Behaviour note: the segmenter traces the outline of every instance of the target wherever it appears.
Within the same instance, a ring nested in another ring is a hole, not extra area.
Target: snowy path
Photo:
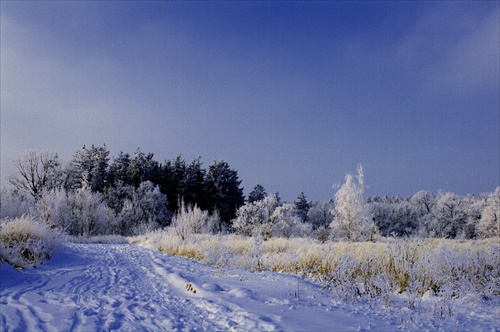
[[[322,294],[319,286],[301,280],[300,301],[293,297],[298,284],[296,277],[272,273],[252,273],[242,270],[223,271],[183,258],[173,257],[132,244],[66,244],[61,252],[43,267],[18,273],[5,264],[1,264],[2,281],[0,287],[1,330],[20,331],[161,330],[206,330],[210,331],[233,330],[251,331],[274,330],[318,331],[322,330],[337,331],[361,330],[368,328],[375,330],[397,330],[397,325],[372,314],[357,312],[351,307],[338,307],[333,304],[330,295]]]

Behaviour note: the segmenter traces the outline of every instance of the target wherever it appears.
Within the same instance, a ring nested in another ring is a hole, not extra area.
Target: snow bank
[[[295,275],[280,274],[267,271],[255,273],[242,269],[216,268],[185,258],[172,256],[131,244],[68,243],[44,266],[19,272],[1,263],[2,281],[0,288],[0,329],[8,331],[21,330],[59,331],[76,330],[167,330],[175,331],[196,330],[220,331],[225,330],[260,331],[332,331],[461,330],[490,331],[498,329],[498,301],[473,298],[473,302],[466,298],[452,303],[429,293],[418,301],[412,309],[407,307],[409,293],[393,294],[394,305],[390,307],[364,299],[353,303],[340,301],[320,285]]]

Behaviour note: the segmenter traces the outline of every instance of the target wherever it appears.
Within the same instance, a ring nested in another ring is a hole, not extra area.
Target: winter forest
[[[187,257],[220,268],[243,268],[250,271],[270,271],[292,274],[318,283],[337,300],[347,302],[378,303],[385,308],[403,307],[408,310],[408,319],[415,324],[416,315],[434,317],[430,327],[449,328],[448,321],[453,317],[453,324],[458,324],[460,308],[456,303],[473,295],[475,303],[494,308],[500,297],[500,187],[493,192],[463,196],[448,192],[435,193],[420,191],[409,197],[364,197],[365,182],[363,168],[359,164],[354,174],[346,174],[344,183],[337,185],[330,201],[309,201],[302,191],[294,202],[283,202],[278,193],[267,193],[264,187],[258,183],[245,198],[238,173],[224,160],[215,160],[205,169],[200,157],[190,162],[180,156],[162,163],[155,160],[153,153],[144,153],[139,148],[132,154],[122,152],[112,158],[107,146],[91,146],[76,151],[72,160],[67,163],[60,160],[56,152],[28,151],[14,162],[17,172],[7,176],[8,185],[1,192],[0,259],[19,269],[41,265],[63,241],[78,242],[124,239],[132,243],[140,243],[170,255]],[[433,306],[426,309],[420,304],[430,294],[436,297]],[[417,325],[403,325],[404,329]],[[406,294],[399,298],[394,294]]]
[[[162,163],[155,160],[153,153],[144,153],[138,148],[133,155],[122,152],[112,159],[106,146],[93,146],[76,151],[73,159],[65,166],[56,153],[29,151],[14,162],[18,172],[7,176],[9,187],[1,190],[1,219],[11,219],[29,214],[74,236],[117,235],[130,236],[168,227],[183,228],[182,233],[206,234],[231,233],[252,237],[258,227],[264,239],[275,237],[311,237],[324,242],[330,239],[350,242],[371,241],[386,237],[403,238],[483,239],[500,236],[500,225],[498,215],[500,192],[499,187],[492,193],[461,196],[448,192],[431,193],[422,190],[409,197],[364,197],[364,183],[363,168],[359,165],[356,174],[347,174],[344,184],[339,185],[333,200],[308,202],[304,193],[300,193],[294,202],[283,202],[277,193],[268,194],[263,186],[257,184],[245,199],[237,171],[231,168],[227,162],[214,160],[208,169],[204,168],[200,157],[189,163],[180,156]]]

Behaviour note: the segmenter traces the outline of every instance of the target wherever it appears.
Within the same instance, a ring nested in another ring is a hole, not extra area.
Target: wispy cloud
[[[433,72],[433,83],[430,88],[435,88],[438,92],[451,91],[457,96],[465,94],[477,92],[483,89],[489,89],[496,86],[498,92],[499,82],[499,71],[500,37],[499,14],[497,9],[487,16],[476,18],[476,23],[470,30],[463,34],[462,38],[446,52],[443,55],[442,61]]]
[[[499,80],[499,57],[500,33],[498,8],[493,8],[489,11],[469,11],[465,8],[453,10],[447,7],[432,10],[421,17],[409,32],[397,45],[398,59],[408,66],[413,66],[416,73],[414,77],[420,80],[422,93],[427,96],[440,96],[445,95],[459,97],[485,89],[498,88]]]
[[[107,144],[114,156],[120,151],[133,152],[138,146],[155,153],[159,160],[181,153],[188,159],[201,155],[206,161],[214,157],[227,159],[240,173],[248,189],[260,181],[269,191],[282,190],[292,199],[301,191],[325,197],[332,195],[331,183],[338,181],[359,162],[364,163],[368,175],[374,171],[371,188],[410,192],[434,186],[436,177],[449,178],[449,167],[461,160],[470,160],[467,166],[456,166],[456,175],[463,168],[473,169],[496,153],[497,148],[486,139],[499,131],[492,128],[497,119],[498,99],[498,7],[489,3],[477,9],[475,3],[395,2],[333,2],[289,4],[285,2],[270,3],[122,2],[2,2],[1,166],[3,170],[26,148],[39,148],[59,152],[66,161],[83,144]],[[488,114],[482,118],[469,116],[481,104]],[[498,171],[491,168],[482,177],[483,184],[491,180]],[[466,98],[469,106],[457,108],[459,101]],[[422,182],[410,180],[422,175]]]

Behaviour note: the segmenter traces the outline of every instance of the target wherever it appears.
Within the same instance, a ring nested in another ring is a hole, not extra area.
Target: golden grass
[[[257,244],[253,238],[236,235],[192,235],[183,241],[168,230],[147,235],[148,241],[167,254],[186,257],[217,266],[233,268],[244,268],[258,271],[263,270],[304,275],[325,282],[341,282],[335,279],[341,269],[346,270],[341,272],[348,275],[346,281],[369,284],[375,276],[389,276],[394,289],[401,291],[407,290],[411,282],[417,282],[421,285],[420,294],[430,289],[438,291],[444,282],[467,280],[473,283],[479,280],[484,283],[500,279],[500,252],[498,239],[492,239],[472,241],[436,239],[383,239],[379,242],[357,242],[353,243],[341,242],[330,242],[322,243],[312,238],[273,238],[262,242],[261,248],[256,248]]]

